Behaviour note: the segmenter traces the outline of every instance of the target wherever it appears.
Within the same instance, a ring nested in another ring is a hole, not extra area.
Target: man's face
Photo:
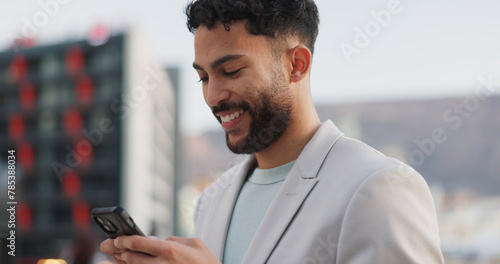
[[[228,32],[221,23],[208,30],[204,25],[198,28],[195,35],[195,61],[193,65],[197,71],[203,84],[204,98],[225,131],[227,144],[230,150],[236,153],[252,153],[261,151],[277,140],[284,131],[289,123],[292,106],[291,94],[281,67],[281,60],[274,54],[266,37],[251,35],[246,31],[244,21],[232,23]]]

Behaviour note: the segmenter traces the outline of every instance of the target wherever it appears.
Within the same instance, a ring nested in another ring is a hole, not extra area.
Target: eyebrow
[[[235,54],[231,54],[233,55],[227,55],[220,58],[215,61],[211,64],[211,68],[214,69],[226,62],[233,60],[237,60],[240,59],[246,55]],[[193,62],[193,68],[201,70],[205,71],[204,70],[201,66]]]

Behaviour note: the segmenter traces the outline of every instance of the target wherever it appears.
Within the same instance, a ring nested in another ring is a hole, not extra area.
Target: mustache
[[[213,114],[215,115],[220,112],[226,111],[234,109],[241,109],[245,111],[250,109],[250,105],[246,102],[228,103],[230,102],[223,102],[217,106],[214,106],[212,109]]]

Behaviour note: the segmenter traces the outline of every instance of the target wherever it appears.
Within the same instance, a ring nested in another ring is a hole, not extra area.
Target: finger
[[[171,236],[167,238],[164,240],[171,241],[172,241],[183,244],[189,243],[188,238],[181,237],[175,236]]]
[[[203,245],[203,243],[200,239],[196,238],[188,238],[173,236],[166,238],[167,241],[171,241],[176,242],[183,245],[191,247],[199,247]]]
[[[111,256],[114,254],[124,252],[124,250],[117,248],[114,244],[114,239],[106,239],[101,243],[100,248],[101,252],[107,255]]]
[[[115,254],[113,259],[117,259],[116,264],[140,264],[150,262],[153,258],[154,257],[150,256],[134,251],[124,251],[126,252]]]
[[[115,257],[113,257],[114,264],[127,264],[127,263],[123,261],[118,259]],[[119,254],[114,254],[117,255]]]
[[[153,256],[159,256],[164,248],[170,246],[165,243],[167,242],[157,239],[153,238],[149,238],[136,235],[131,236],[122,236],[115,239],[114,243],[115,247],[122,249],[126,249],[132,251],[140,252],[149,254]]]

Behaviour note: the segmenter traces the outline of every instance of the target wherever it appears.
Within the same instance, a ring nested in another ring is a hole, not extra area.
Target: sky
[[[316,0],[320,15],[319,35],[316,43],[311,76],[312,95],[316,104],[339,104],[359,102],[441,98],[473,95],[474,89],[479,83],[478,78],[490,76],[495,82],[500,82],[500,1],[494,0],[358,0],[346,1]],[[181,69],[180,106],[180,119],[181,131],[189,135],[196,135],[212,129],[221,129],[204,102],[198,76],[191,65],[194,59],[193,36],[186,28],[184,11],[187,1],[132,0],[128,1],[68,0],[32,0],[16,1],[0,0],[0,50],[5,50],[10,42],[8,36],[21,33],[25,24],[45,13],[47,18],[34,34],[38,43],[45,44],[84,39],[88,30],[99,22],[116,31],[132,28],[140,30],[161,64],[168,66],[177,66]],[[499,95],[500,86],[495,89]]]

